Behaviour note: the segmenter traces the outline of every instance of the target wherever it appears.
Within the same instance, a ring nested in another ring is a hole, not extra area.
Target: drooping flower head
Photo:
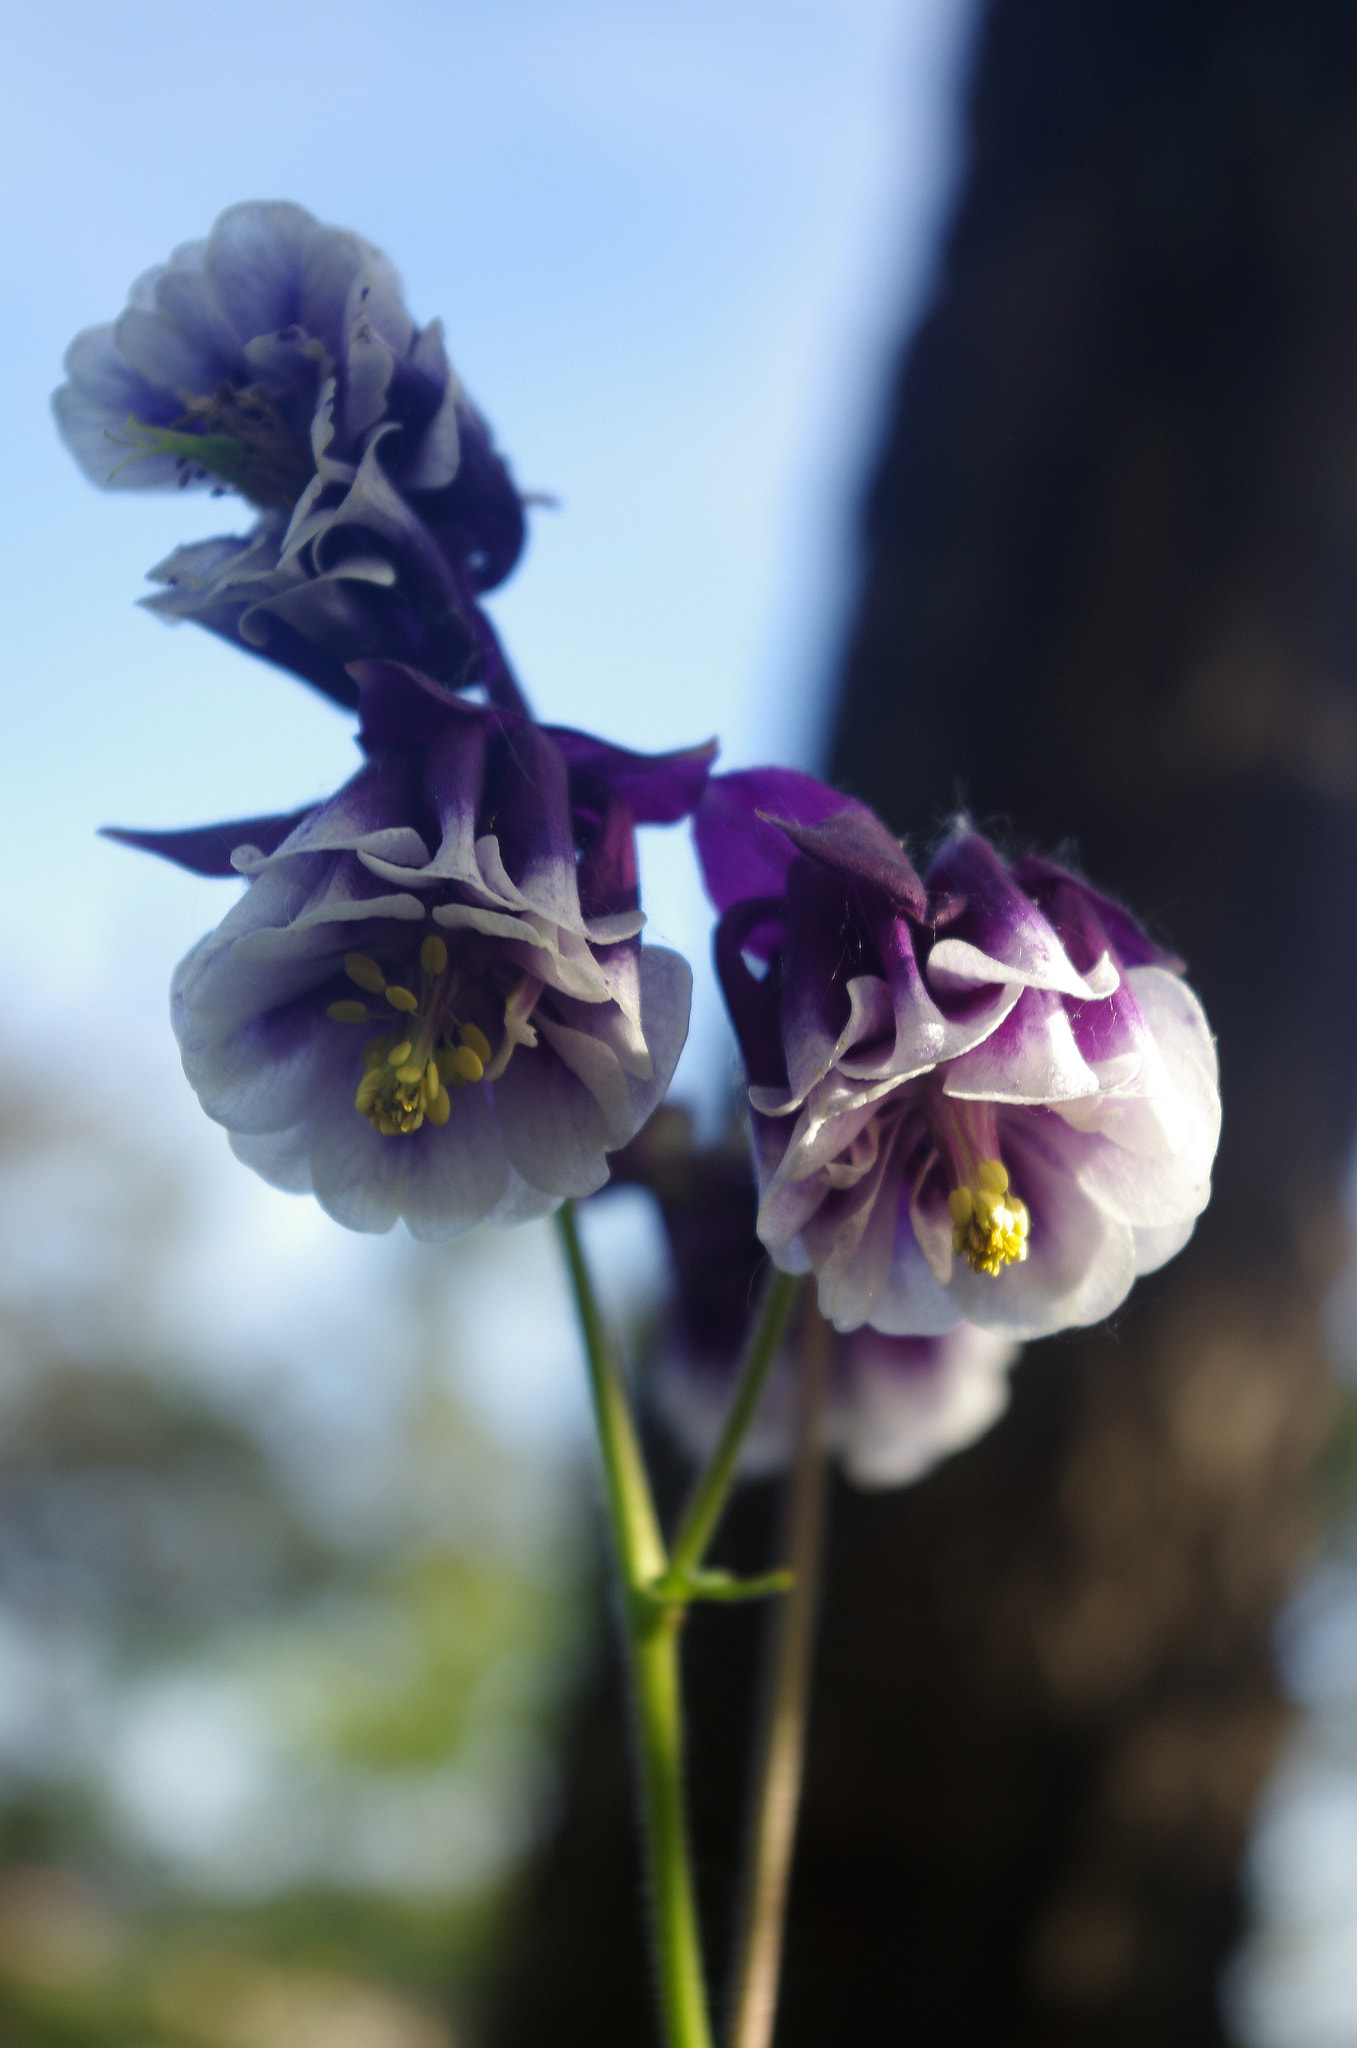
[[[246,875],[249,887],[221,924],[188,954],[173,977],[172,1014],[186,1072],[208,1114],[228,1127],[235,1152],[277,1187],[314,1193],[342,1224],[383,1231],[401,1216],[417,1238],[449,1239],[483,1220],[518,1221],[598,1188],[608,1177],[607,1153],[628,1141],[663,1094],[686,1035],[691,975],[678,955],[641,945],[634,828],[638,822],[672,822],[692,810],[714,749],[651,758],[462,699],[398,664],[358,667],[364,767],[331,800],[299,813],[177,833],[114,833],[202,873]]]
[[[345,705],[358,702],[347,662],[380,655],[411,661],[451,686],[478,681],[510,691],[475,598],[509,574],[524,539],[521,499],[448,361],[438,321],[417,330],[404,306],[399,279],[384,255],[354,234],[322,225],[296,204],[239,204],[221,215],[206,240],[186,244],[137,282],[118,321],[77,335],[66,356],[67,381],[53,399],[62,433],[92,480],[121,489],[195,485],[242,495],[261,514],[253,532],[185,546],[151,573],[166,589],[146,602],[167,617],[191,619],[296,672]]]
[[[726,1418],[765,1252],[756,1235],[758,1200],[745,1144],[738,1140],[697,1148],[685,1112],[667,1104],[614,1162],[613,1181],[642,1184],[655,1196],[663,1220],[674,1282],[670,1308],[659,1334],[650,1382],[656,1407],[680,1442],[698,1458],[710,1454]],[[913,1480],[987,1430],[1008,1405],[1009,1373],[1021,1347],[1007,1338],[964,1322],[941,1336],[887,1336],[866,1326],[834,1337],[822,1424],[822,1441],[854,1483],[868,1487],[894,1486]],[[785,1465],[798,1438],[798,1332],[793,1328],[774,1366],[742,1451],[741,1470],[753,1477]]]
[[[1007,866],[979,834],[958,828],[921,877],[883,824],[865,807],[796,772],[770,769],[722,777],[710,784],[694,823],[707,885],[719,912],[717,966],[746,1063],[760,1193],[758,1235],[784,1269],[817,1272],[822,1310],[840,1331],[866,1324],[891,1335],[938,1335],[965,1320],[1018,1339],[1099,1320],[1119,1304],[1135,1280],[1180,1250],[1207,1200],[1220,1120],[1215,1049],[1200,1006],[1174,961],[1122,910],[1055,863],[1029,856]]]

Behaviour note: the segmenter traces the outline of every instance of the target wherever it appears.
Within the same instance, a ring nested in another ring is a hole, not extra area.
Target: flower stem
[[[796,1459],[788,1490],[785,1549],[794,1587],[774,1615],[762,1711],[755,1802],[743,1876],[737,1956],[727,2048],[770,2048],[776,2012],[788,1891],[803,1771],[808,1699],[825,1517],[825,1461],[819,1433],[830,1363],[831,1332],[809,1300],[801,1320],[801,1392]]]
[[[718,1443],[699,1479],[672,1542],[669,1570],[677,1580],[699,1568],[731,1489],[743,1443],[771,1370],[801,1281],[770,1266],[761,1299],[759,1315],[741,1365],[735,1391]]]
[[[646,1590],[665,1574],[668,1563],[624,1380],[608,1339],[579,1238],[573,1206],[568,1200],[558,1211],[556,1221],[572,1284],[585,1350],[604,1472],[609,1515],[623,1586],[622,1607],[635,1706],[647,1868],[653,1915],[652,1928],[666,2048],[712,2048],[683,1801],[683,1748],[679,1645],[683,1608],[657,1606]]]

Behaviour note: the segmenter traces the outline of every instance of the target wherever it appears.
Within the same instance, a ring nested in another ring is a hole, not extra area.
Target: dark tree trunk
[[[1010,846],[1073,847],[1090,878],[1136,907],[1186,959],[1220,1041],[1225,1124],[1213,1203],[1186,1253],[1138,1289],[1113,1325],[1031,1349],[1003,1425],[918,1487],[879,1497],[837,1489],[779,2046],[865,2041],[1138,2048],[1222,2040],[1215,1986],[1239,1924],[1237,1865],[1249,1813],[1285,1722],[1268,1656],[1269,1621],[1313,1539],[1311,1476],[1330,1413],[1318,1308],[1347,1243],[1341,1201],[1357,1099],[1357,11],[1347,4],[998,0],[985,19],[971,103],[973,160],[931,313],[906,354],[866,520],[866,566],[829,771],[922,847],[959,804]],[[570,1804],[519,1934],[497,2043],[648,2038],[616,1692],[594,1699],[577,1747]],[[696,1617],[689,1642],[698,1833],[716,1953],[728,1904],[748,1735],[751,1617],[738,1611]],[[757,1560],[768,1548],[769,1495],[742,1499],[732,1550]]]

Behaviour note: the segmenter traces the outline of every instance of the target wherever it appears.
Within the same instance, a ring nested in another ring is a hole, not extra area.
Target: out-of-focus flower
[[[294,671],[345,705],[358,700],[346,663],[375,655],[410,661],[453,687],[483,680],[492,693],[512,694],[474,600],[512,569],[524,539],[521,501],[483,423],[448,363],[438,321],[417,331],[404,307],[399,279],[384,255],[352,233],[324,226],[297,205],[277,202],[239,204],[220,216],[206,240],[186,244],[137,282],[118,321],[80,333],[66,355],[68,379],[53,399],[62,434],[93,481],[126,489],[194,485],[239,493],[261,513],[253,532],[187,545],[150,573],[167,588],[146,603],[169,618],[189,618]]]
[[[843,1332],[867,1324],[888,1335],[940,1335],[965,1320],[1017,1339],[1096,1321],[1120,1304],[1134,1281],[1182,1248],[1208,1198],[1220,1117],[1214,1045],[1199,1003],[1171,959],[1120,909],[1056,864],[1029,856],[1007,867],[983,838],[964,828],[947,841],[922,877],[869,809],[794,771],[765,769],[712,782],[694,821],[706,882],[720,913],[716,961],[746,1063],[760,1191],[758,1234],[783,1268],[817,1273],[822,1311]]]
[[[765,1252],[756,1235],[757,1194],[742,1141],[696,1149],[685,1112],[669,1104],[614,1162],[614,1182],[637,1182],[652,1191],[660,1206],[676,1284],[672,1304],[657,1339],[651,1381],[654,1405],[681,1442],[696,1456],[705,1457],[715,1445],[729,1405]],[[857,1485],[876,1487],[908,1483],[987,1430],[1007,1406],[1010,1369],[1021,1349],[1014,1341],[964,1322],[943,1336],[890,1337],[866,1327],[834,1337],[822,1428],[823,1444]],[[741,1470],[754,1477],[785,1465],[796,1442],[800,1394],[794,1331],[776,1362],[743,1447]]]
[[[696,803],[714,748],[651,758],[463,700],[398,664],[358,665],[364,768],[328,802],[292,815],[176,833],[113,833],[202,873],[247,875],[250,886],[222,923],[187,955],[174,976],[171,1009],[187,1075],[207,1113],[227,1127],[236,1153],[277,1187],[314,1193],[331,1215],[355,1230],[386,1230],[401,1216],[417,1238],[449,1239],[483,1220],[521,1221],[607,1180],[607,1152],[628,1142],[663,1094],[686,1035],[691,975],[678,955],[641,945],[634,826],[678,820]]]

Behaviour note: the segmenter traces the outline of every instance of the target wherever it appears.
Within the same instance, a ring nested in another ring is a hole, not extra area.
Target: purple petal
[[[990,847],[978,834],[966,834],[950,841],[929,866],[928,889],[964,898],[964,906],[929,953],[928,976],[934,987],[1010,981],[1080,997],[1105,995],[1117,984],[1113,972],[1107,987],[1076,973],[1055,931],[1009,874]]]
[[[356,685],[360,716],[359,743],[370,753],[386,748],[427,745],[437,739],[453,716],[466,707],[438,682],[404,663],[384,660],[367,660],[350,663],[347,670]]]
[[[572,788],[577,775],[593,779],[626,802],[636,823],[674,823],[691,814],[701,797],[719,744],[714,740],[697,747],[655,756],[634,753],[569,728],[550,727],[545,729],[558,746],[571,771]]]
[[[233,865],[231,855],[242,846],[256,848],[265,854],[272,854],[288,835],[314,814],[314,805],[289,814],[248,818],[221,824],[180,830],[144,830],[108,827],[100,828],[100,835],[124,845],[158,855],[194,873],[208,877],[234,876],[239,872]]]
[[[739,1043],[750,1084],[787,1089],[788,1081],[781,1029],[779,993],[771,974],[756,979],[743,958],[748,941],[781,910],[780,900],[773,898],[748,900],[727,911],[718,923],[714,938],[715,963],[727,1006]]]
[[[873,933],[891,992],[894,1011],[895,1043],[881,1069],[902,1080],[923,1073],[946,1060],[960,1056],[989,1035],[1017,1003],[1020,992],[1017,986],[991,986],[956,992],[940,991],[941,1003],[926,984],[918,963],[916,948],[927,944],[924,934],[917,939],[906,917],[891,915],[874,922]],[[844,1064],[846,1073],[860,1073],[865,1063],[856,1058]]]
[[[777,827],[805,854],[811,856],[844,881],[864,883],[921,920],[928,916],[928,902],[924,887],[903,849],[880,820],[863,806],[853,804],[821,822],[805,823],[776,813],[772,807],[762,808],[758,815],[763,822]]]
[[[514,730],[507,744],[495,750],[488,766],[485,800],[490,810],[503,864],[523,898],[536,910],[560,926],[577,931],[582,929],[566,766],[559,750],[542,729],[526,722]]]
[[[849,909],[842,881],[817,863],[803,858],[795,862],[788,876],[785,907],[786,937],[783,953],[781,1026],[790,1096],[801,1100],[832,1065],[839,1039],[852,1014],[845,974],[857,967]]]
[[[1123,967],[1154,965],[1182,972],[1185,962],[1157,946],[1130,913],[1060,865],[1033,854],[1014,861],[1011,873],[1051,921],[1073,956],[1081,928],[1096,936],[1100,931]],[[1073,964],[1085,973],[1093,960],[1086,966],[1076,957]],[[1085,940],[1084,953],[1091,951],[1091,945]]]
[[[711,778],[694,815],[694,835],[708,893],[720,912],[747,898],[780,895],[797,850],[780,826],[767,823],[759,813],[772,813],[800,824],[817,825],[841,810],[863,807],[798,770],[762,768]]]

